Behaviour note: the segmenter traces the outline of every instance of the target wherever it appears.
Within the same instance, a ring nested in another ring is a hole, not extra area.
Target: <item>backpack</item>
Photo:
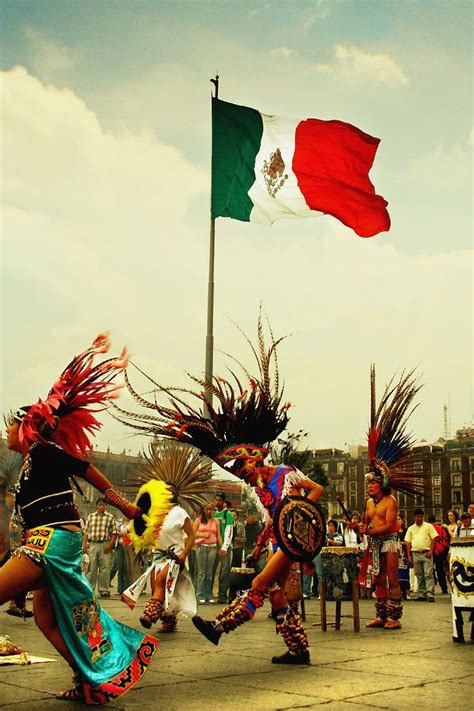
[[[438,538],[435,544],[434,553],[435,555],[439,555],[449,548],[450,542],[448,533],[445,527],[438,524],[434,526],[438,534]]]

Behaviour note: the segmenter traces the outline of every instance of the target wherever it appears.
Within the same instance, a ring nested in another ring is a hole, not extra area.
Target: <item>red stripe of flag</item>
[[[326,121],[315,119],[308,119],[298,124],[295,135],[295,150],[292,167],[297,178],[299,187],[310,209],[316,210],[334,216],[362,237],[369,237],[390,229],[390,218],[386,208],[389,203],[381,196],[377,195],[368,176],[380,141],[348,123],[336,120]]]

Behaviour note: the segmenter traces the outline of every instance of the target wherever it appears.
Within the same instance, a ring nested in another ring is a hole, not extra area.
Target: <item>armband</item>
[[[118,490],[113,487],[107,489],[104,493],[104,498],[106,502],[114,506],[123,512],[129,505],[128,500],[123,497]]]

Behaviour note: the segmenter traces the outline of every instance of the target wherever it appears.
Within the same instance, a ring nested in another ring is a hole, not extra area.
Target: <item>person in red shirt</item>
[[[427,518],[427,521],[432,524],[438,533],[438,537],[435,544],[434,553],[434,563],[437,581],[443,594],[447,594],[448,592],[446,571],[447,573],[447,562],[449,551],[449,545],[450,538],[447,526],[437,523],[434,515],[430,514]]]

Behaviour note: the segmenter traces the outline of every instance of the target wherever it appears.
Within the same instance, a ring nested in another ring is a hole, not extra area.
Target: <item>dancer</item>
[[[406,423],[414,408],[408,412],[413,399],[421,387],[411,371],[401,375],[397,381],[392,377],[377,408],[375,388],[375,367],[371,366],[370,376],[371,390],[371,416],[368,436],[369,472],[366,476],[368,498],[362,524],[349,524],[350,528],[369,535],[368,545],[360,571],[360,582],[365,585],[367,568],[370,562],[374,570],[376,601],[376,618],[368,623],[365,627],[374,628],[397,629],[401,628],[400,620],[403,610],[398,574],[398,568],[400,548],[397,518],[398,508],[396,500],[391,494],[392,488],[410,495],[423,494],[422,474],[414,470],[411,448],[414,439],[405,430]]]
[[[170,440],[161,439],[153,442],[145,459],[140,479],[146,482],[140,489],[136,500],[143,509],[146,521],[139,518],[132,522],[130,536],[136,552],[150,550],[154,553],[151,565],[122,595],[121,599],[133,610],[147,581],[151,580],[152,596],[147,602],[139,621],[147,630],[160,619],[162,624],[160,632],[173,632],[176,628],[178,616],[194,616],[197,610],[194,586],[185,567],[186,560],[195,540],[195,534],[188,511],[183,506],[190,509],[202,507],[205,503],[204,495],[213,492],[210,483],[211,469],[209,460],[203,459],[197,451],[187,445]],[[154,520],[154,512],[159,508],[163,509],[161,518]]]
[[[257,326],[258,349],[246,338],[256,359],[259,371],[259,376],[251,376],[247,369],[239,364],[248,380],[248,386],[244,387],[237,376],[231,371],[235,385],[222,378],[214,377],[212,383],[193,378],[204,389],[200,392],[185,391],[199,400],[199,407],[193,407],[182,398],[182,390],[163,387],[147,376],[157,389],[153,402],[144,400],[125,377],[129,391],[137,403],[156,413],[150,414],[135,413],[119,409],[121,421],[144,433],[167,436],[193,445],[229,472],[253,487],[261,503],[273,522],[259,538],[253,553],[257,559],[267,540],[271,540],[276,552],[252,582],[251,588],[221,611],[213,623],[195,616],[193,623],[212,643],[217,644],[223,632],[228,633],[253,617],[257,609],[263,605],[265,595],[268,591],[276,626],[288,648],[287,653],[272,658],[272,663],[306,664],[310,662],[307,637],[298,614],[289,606],[284,590],[293,560],[312,559],[322,544],[325,533],[325,523],[315,504],[324,492],[323,488],[307,478],[293,467],[265,465],[264,461],[269,452],[268,445],[286,428],[290,404],[282,402],[283,394],[278,371],[276,349],[282,339],[275,341],[270,328],[271,344],[267,350],[260,313]],[[303,521],[304,533],[300,536],[297,528],[292,528],[295,517]],[[167,395],[171,402],[163,407],[156,401],[159,393]],[[218,402],[217,408],[211,403],[211,392]],[[306,499],[300,496],[303,491],[307,494]],[[201,411],[204,405],[208,416]]]
[[[104,494],[106,500],[132,518],[141,513],[138,507],[129,503],[89,461],[83,458],[92,448],[90,437],[101,425],[94,415],[106,405],[108,399],[116,397],[119,387],[112,381],[127,365],[126,348],[119,358],[111,358],[93,366],[94,357],[109,350],[108,334],[100,334],[89,349],[73,359],[53,386],[46,399],[11,413],[7,426],[8,448],[22,454],[24,462],[15,485],[15,511],[23,530],[22,542],[15,554],[0,570],[0,605],[15,596],[34,590],[34,616],[38,627],[74,671],[74,688],[58,694],[58,698],[94,704],[104,704],[128,691],[140,679],[156,650],[157,640],[114,621],[100,606],[90,584],[81,572],[82,536],[78,511],[74,505],[70,479],[81,489],[73,477],[80,476]]]

